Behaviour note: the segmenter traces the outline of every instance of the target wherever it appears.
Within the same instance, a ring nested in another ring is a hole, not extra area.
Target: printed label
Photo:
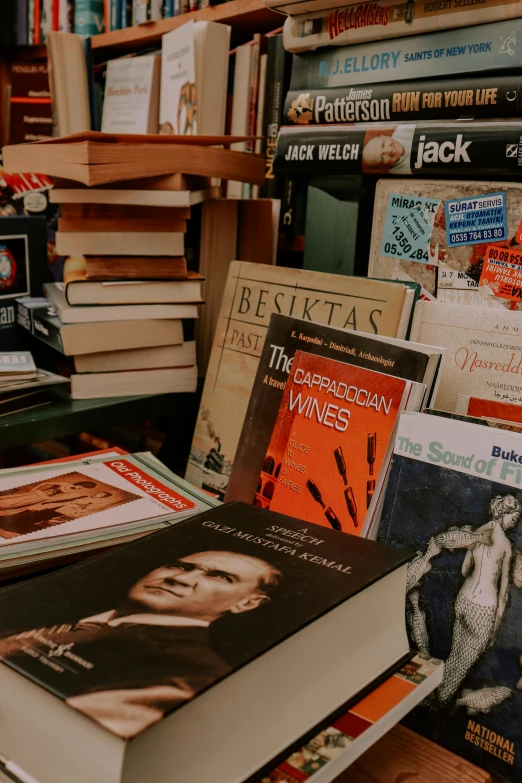
[[[436,265],[437,261],[429,258],[429,243],[433,227],[434,217],[441,200],[418,197],[412,198],[393,193],[389,195],[380,253],[392,258]]]
[[[437,283],[438,289],[451,289],[470,290],[478,288],[478,283],[465,273],[452,268],[444,262],[439,262],[438,279]]]
[[[198,508],[196,504],[163,484],[155,480],[149,475],[140,470],[131,463],[125,460],[120,460],[109,463],[105,463],[107,467],[121,475],[132,484],[158,500],[165,506],[174,511],[181,511]]]
[[[447,246],[451,247],[484,243],[492,240],[497,241],[504,241],[507,237],[506,194],[502,193],[494,193],[474,198],[447,200],[445,204],[446,232]]]
[[[522,252],[515,251],[490,245],[487,249],[480,280],[480,285],[489,287],[497,297],[514,301],[522,301]]]

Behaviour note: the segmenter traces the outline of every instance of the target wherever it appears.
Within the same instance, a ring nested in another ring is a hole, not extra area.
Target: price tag
[[[507,234],[506,193],[499,192],[471,198],[447,200],[445,203],[446,237],[448,247],[477,244],[506,240]]]
[[[488,286],[495,296],[513,301],[522,301],[522,252],[492,245],[487,247],[480,280],[480,286]]]

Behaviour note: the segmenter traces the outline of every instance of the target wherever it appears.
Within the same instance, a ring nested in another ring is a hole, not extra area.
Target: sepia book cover
[[[235,261],[231,265],[222,302],[186,474],[187,480],[223,497],[226,489],[271,315],[275,312],[344,329],[396,337],[402,328],[407,289],[403,285],[360,278]]]
[[[322,356],[420,383],[428,382],[427,375],[431,350],[436,354],[438,349],[433,348],[427,353],[420,351],[414,343],[398,343],[381,339],[376,335],[367,335],[338,329],[274,313],[271,318],[243,425],[234,463],[225,496],[225,501],[236,500],[253,503],[263,463],[296,351],[311,351],[318,356]]]
[[[237,503],[219,507],[83,563],[3,590],[0,600],[0,675],[5,677],[4,664],[45,689],[119,738],[128,739],[139,735],[171,713],[181,709],[245,666],[404,565],[409,554],[376,543],[338,534],[331,530],[307,529],[299,520]],[[14,729],[4,709],[0,718],[2,736],[12,740]],[[343,705],[343,690],[336,679],[337,709]],[[310,698],[304,687],[294,690],[297,700]],[[212,727],[191,726],[201,739]],[[277,734],[277,724],[267,734]],[[387,611],[383,603],[376,613]],[[221,753],[231,754],[226,746]]]
[[[520,732],[522,713],[522,674],[520,630],[522,619],[522,582],[520,466],[520,434],[451,419],[408,413],[401,415],[378,539],[396,547],[410,546],[418,552],[407,568],[407,620],[411,644],[421,652],[445,660],[442,684],[408,719],[411,727],[464,756],[477,765],[513,783],[522,781],[522,748]]]
[[[443,410],[455,411],[458,395],[472,395],[495,401],[504,392],[509,392],[511,402],[522,403],[522,339],[517,317],[507,310],[490,310],[433,302],[420,301],[416,308],[412,328],[412,339],[419,342],[436,342],[447,349],[446,361],[440,373],[440,384],[432,405]]]
[[[361,535],[367,513],[371,516],[379,495],[390,454],[390,443],[398,414],[404,408],[411,386],[410,382],[370,370],[297,350],[294,358],[262,469],[254,503],[265,508],[294,515],[306,521],[356,535]]]
[[[521,189],[520,183],[513,182],[454,180],[379,179],[376,189],[369,266],[369,274],[378,277],[390,277],[399,272],[420,283],[428,292],[449,303],[493,307],[509,306],[509,300],[494,297],[489,289],[479,288],[479,282],[488,246],[493,245],[514,250],[521,247],[519,238]]]

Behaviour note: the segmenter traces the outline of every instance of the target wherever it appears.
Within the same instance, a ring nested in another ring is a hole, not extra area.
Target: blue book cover
[[[290,88],[294,90],[317,89],[381,82],[470,74],[520,68],[522,64],[522,18],[493,23],[418,35],[392,40],[384,40],[341,47],[322,47],[316,51],[294,56]]]
[[[406,608],[407,623],[412,647],[445,661],[442,684],[408,719],[412,727],[495,774],[515,783],[522,781],[522,657],[522,434],[466,422],[407,412],[401,416],[378,538],[394,547],[411,547],[418,553],[408,566]]]
[[[76,0],[74,14],[74,32],[83,37],[87,37],[104,32],[104,4],[103,0]]]

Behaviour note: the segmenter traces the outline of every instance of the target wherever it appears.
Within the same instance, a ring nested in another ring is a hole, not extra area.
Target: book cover
[[[271,314],[276,312],[345,329],[397,337],[405,300],[405,291],[403,286],[360,278],[339,276],[236,261],[231,264],[222,302],[186,474],[189,481],[224,496]]]
[[[347,45],[433,32],[438,30],[460,28],[478,24],[496,22],[500,19],[513,19],[521,16],[522,6],[518,0],[484,0],[480,4],[462,5],[458,3],[427,3],[422,0],[405,1],[401,0],[381,0],[377,2],[348,4],[337,8],[329,8],[304,14],[296,5],[297,15],[288,16],[284,26],[284,47],[291,52],[311,50],[329,45]]]
[[[522,128],[521,121],[496,121],[403,123],[362,123],[321,126],[282,126],[278,138],[273,170],[292,176],[337,176],[357,173],[402,176],[462,176],[472,178],[476,175],[493,178],[518,176],[522,168],[522,158],[518,153]]]
[[[43,578],[12,587],[1,594],[1,661],[121,738],[135,737],[173,711],[181,709],[214,685],[402,565],[407,555],[368,541],[323,530],[319,536],[309,535],[300,521],[241,504],[228,504],[108,553]]]
[[[162,58],[159,120],[160,134],[197,135],[196,59],[194,21],[190,21],[162,37]]]
[[[22,351],[20,352],[0,352],[0,375],[6,382],[14,379],[18,376],[24,377],[31,376],[36,377],[36,367],[30,351]]]
[[[89,37],[104,32],[104,0],[75,0],[74,11],[74,33],[84,37]]]
[[[108,62],[104,98],[101,131],[107,133],[123,133],[136,134],[157,133],[158,129],[160,58],[155,55],[115,59]]]
[[[522,423],[522,407],[515,396],[507,392],[497,391],[494,400],[490,400],[472,396],[458,395],[456,411],[474,417],[512,422]],[[513,402],[508,401],[513,396]]]
[[[37,480],[23,473],[0,478],[0,554],[8,553],[32,542],[92,531],[101,531],[127,524],[162,518],[176,519],[198,509],[194,501],[184,497],[172,488],[158,481],[153,471],[144,471],[133,458],[116,460],[108,459],[96,464],[53,469],[38,474]]]
[[[253,502],[266,453],[296,351],[310,351],[317,355],[393,376],[421,383],[428,382],[426,376],[430,356],[416,350],[414,344],[398,344],[381,340],[377,337],[338,329],[273,313],[271,319],[258,366],[240,437],[232,470],[226,491],[225,500],[241,500],[249,503]]]
[[[504,74],[493,74],[480,77],[470,75],[466,77],[414,80],[388,83],[354,84],[348,87],[342,87],[311,90],[291,90],[285,95],[284,118],[286,124],[306,125],[339,124],[345,122],[377,122],[411,120],[443,120],[478,119],[520,117],[522,109],[522,80],[518,75]]]
[[[479,288],[479,281],[489,245],[516,249],[520,246],[517,237],[521,218],[519,206],[522,190],[517,183],[501,182],[475,182],[456,180],[417,180],[405,179],[393,180],[379,179],[376,188],[368,273],[377,277],[389,277],[399,272],[420,283],[428,292],[449,303],[470,304],[475,300],[478,307],[497,306],[510,306],[508,301],[493,296],[491,291]],[[445,299],[440,298],[445,291],[456,292]]]
[[[16,350],[21,347],[16,324],[16,310],[15,299],[22,296],[33,295],[40,292],[43,282],[48,274],[47,257],[47,223],[44,217],[33,217],[18,216],[14,217],[2,217],[0,221],[0,350]]]
[[[422,652],[445,660],[443,680],[436,692],[407,719],[411,726],[491,772],[515,783],[521,780],[522,751],[519,728],[522,707],[520,629],[522,607],[520,591],[521,530],[520,468],[517,463],[522,439],[519,434],[444,418],[408,413],[401,416],[379,538],[394,546],[412,546],[418,554],[408,567],[407,588],[407,614],[410,637],[414,645]]]
[[[254,501],[255,505],[295,516],[306,521],[356,535],[361,534],[366,516],[375,506],[383,479],[381,468],[386,467],[390,441],[398,414],[405,404],[411,387],[408,381],[297,350],[265,457]]]
[[[395,81],[433,77],[435,67],[439,77],[490,71],[518,69],[522,61],[522,19],[518,18],[489,24],[422,34],[390,41],[375,41],[343,47],[321,48],[317,51],[294,55],[290,89],[320,89],[370,83],[378,81]]]
[[[448,350],[446,360],[440,374],[440,384],[432,406],[455,412],[458,394],[478,396],[494,401],[500,393],[510,392],[510,400],[522,403],[522,344],[517,317],[507,310],[493,310],[431,302],[419,301],[415,310],[411,339],[421,342],[435,342]]]

